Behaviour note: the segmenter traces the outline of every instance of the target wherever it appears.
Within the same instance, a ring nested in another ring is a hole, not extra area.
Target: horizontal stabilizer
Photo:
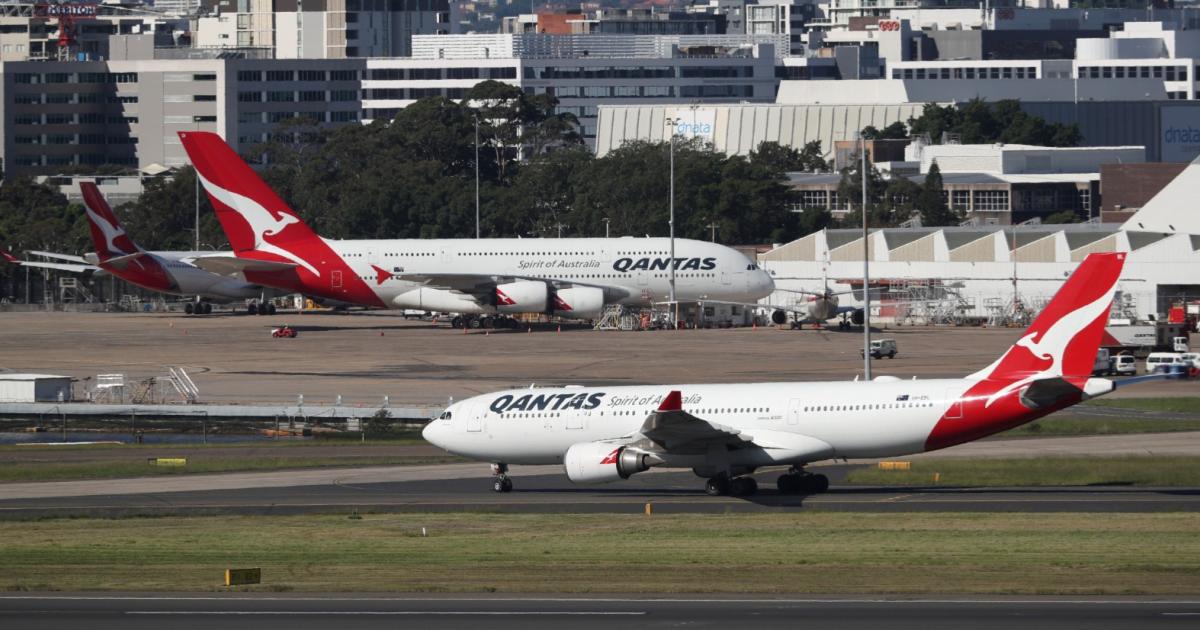
[[[39,257],[55,259],[82,264],[90,264],[84,257],[50,252],[33,250],[26,253]]]
[[[1063,378],[1047,378],[1037,380],[1032,383],[1021,393],[1020,397],[1022,404],[1031,409],[1038,409],[1053,406],[1061,402],[1078,396],[1082,393],[1081,389]]]
[[[291,270],[299,266],[294,263],[250,259],[231,256],[214,255],[198,257],[192,261],[196,267],[214,273],[222,275],[233,275],[245,272],[275,272]]]
[[[98,267],[87,264],[61,263],[55,262],[30,261],[20,261],[16,263],[22,266],[43,269],[49,269],[74,273],[90,273],[103,271]]]

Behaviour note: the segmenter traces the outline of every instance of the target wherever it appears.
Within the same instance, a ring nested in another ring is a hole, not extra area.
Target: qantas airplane
[[[276,294],[276,290],[248,282],[236,276],[217,273],[200,268],[195,262],[207,256],[223,257],[220,252],[147,252],[131,240],[94,182],[84,182],[80,184],[95,252],[81,257],[45,252],[30,252],[36,255],[60,260],[64,262],[19,261],[24,266],[54,269],[79,273],[106,272],[134,285],[154,291],[173,295],[192,296],[223,302],[235,300],[260,298],[267,294]],[[211,313],[212,305],[205,300],[185,306],[187,314]],[[264,315],[274,312],[274,305],[263,304]],[[258,311],[257,305],[251,305],[251,314]]]
[[[648,306],[667,297],[671,265],[676,270],[676,301],[694,302],[708,299],[751,303],[772,293],[774,284],[769,274],[736,250],[712,243],[676,238],[673,261],[667,238],[542,239],[328,240],[314,233],[217,134],[205,132],[178,133],[237,255],[220,261],[209,256],[197,264],[240,269],[254,282],[342,302],[381,308],[396,308],[461,313],[455,325],[490,325],[495,315],[513,313],[547,313],[574,319],[596,319],[607,304]]]
[[[1090,376],[1126,253],[1091,254],[1076,270],[1019,340],[991,365],[962,379],[903,380],[885,375],[870,381],[604,387],[529,388],[476,396],[453,404],[423,430],[426,440],[452,453],[493,463],[495,491],[511,491],[508,464],[563,464],[569,479],[580,483],[617,481],[653,467],[688,468],[707,480],[707,494],[745,496],[758,490],[751,472],[765,466],[791,466],[776,482],[781,493],[816,493],[829,488],[826,476],[805,472],[805,464],[829,459],[890,457],[945,448],[1007,430],[1077,403],[1112,391],[1119,383]]]

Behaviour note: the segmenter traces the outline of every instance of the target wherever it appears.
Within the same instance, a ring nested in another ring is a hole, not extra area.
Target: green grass
[[[294,469],[391,465],[417,465],[459,462],[464,460],[448,455],[425,457],[304,457],[254,458],[188,457],[186,466],[158,466],[145,461],[35,462],[13,462],[0,465],[0,482],[54,481],[205,473],[262,471]]]
[[[1088,401],[1085,405],[1102,407],[1183,413],[1194,413],[1200,416],[1200,397],[1171,397],[1169,398],[1122,398],[1116,399],[1104,398]]]
[[[1056,414],[996,435],[1001,438],[1012,437],[1064,436],[1136,434],[1191,431],[1200,431],[1200,419],[1157,419],[1090,417],[1081,417]]]
[[[138,445],[125,443],[101,444],[56,445],[52,447],[54,451],[73,450],[91,450],[140,448],[150,450],[191,449],[210,447],[228,448],[312,448],[358,446],[429,446],[428,442],[421,438],[418,433],[410,437],[391,439],[377,439],[369,438],[364,441],[359,437],[337,438],[284,438],[238,442],[211,442],[207,444],[200,443],[199,437],[195,443],[154,443]],[[42,448],[27,445],[15,444],[0,445],[0,453],[7,451],[27,452],[31,448]]]
[[[1170,486],[1200,486],[1200,457],[1123,456],[1119,457],[1060,457],[997,459],[924,459],[911,461],[911,470],[903,471],[882,470],[876,467],[857,469],[851,472],[846,481],[853,484],[895,486],[934,486],[934,475],[939,474],[938,486],[1074,486],[1097,485]]]
[[[781,514],[700,515],[365,514],[360,521],[341,516],[230,517],[176,517],[145,519],[59,519],[0,523],[4,552],[0,557],[0,590],[86,590],[189,591],[220,590],[224,568],[261,567],[264,584],[238,590],[334,592],[753,593],[1122,594],[1200,595],[1200,521],[1194,514],[938,513],[875,514],[806,512]]]

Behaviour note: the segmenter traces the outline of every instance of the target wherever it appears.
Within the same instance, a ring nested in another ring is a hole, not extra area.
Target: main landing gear
[[[197,314],[195,315],[212,314],[212,304],[207,302],[188,302],[184,308],[185,314],[190,315]]]
[[[511,479],[507,474],[508,470],[507,464],[501,463],[495,463],[490,466],[494,477],[493,484],[493,490],[498,493],[504,493],[511,492],[513,488],[513,483]]]
[[[778,490],[782,494],[814,494],[826,492],[829,487],[829,480],[825,475],[809,473],[801,469],[791,468],[789,472],[779,477],[777,481]]]
[[[740,497],[753,495],[758,491],[757,483],[753,477],[746,476],[733,478],[732,479],[725,475],[720,475],[708,479],[705,486],[706,495],[715,496],[722,496],[726,495]]]
[[[521,327],[521,323],[514,318],[502,315],[487,315],[483,316],[461,315],[456,315],[451,320],[452,328],[459,329],[467,328],[472,329],[517,329]]]

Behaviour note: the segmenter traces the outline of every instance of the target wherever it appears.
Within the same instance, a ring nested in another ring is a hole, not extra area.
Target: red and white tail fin
[[[1076,269],[1017,342],[992,365],[968,377],[976,380],[1011,381],[1014,386],[1003,388],[1003,392],[1041,378],[1062,377],[1080,387],[1092,373],[1094,362],[1108,318],[1114,293],[1126,258],[1126,253],[1095,253],[1088,256]]]
[[[307,258],[321,240],[285,202],[216,134],[209,132],[178,132],[183,145],[210,199],[225,233],[234,251],[240,253],[254,251],[272,254],[297,264],[320,276],[316,267]]]
[[[94,182],[82,182],[80,186],[94,247],[100,262],[104,262],[110,259],[129,256],[142,251],[125,232],[115,214]]]

